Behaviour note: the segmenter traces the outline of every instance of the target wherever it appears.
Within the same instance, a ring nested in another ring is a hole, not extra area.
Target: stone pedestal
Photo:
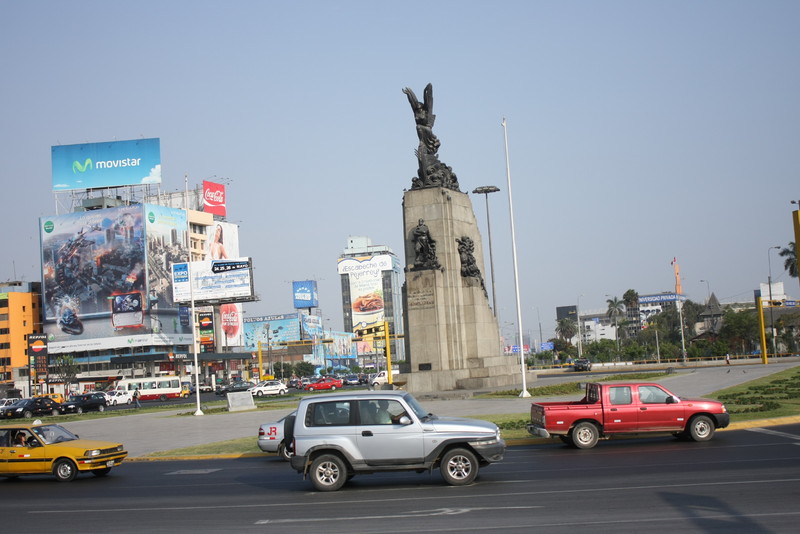
[[[468,237],[473,241],[475,263],[486,280],[482,243],[471,202],[467,194],[444,188],[426,188],[407,191],[404,195],[404,227],[406,239],[406,343],[411,372],[399,375],[394,381],[410,391],[423,392],[519,385],[521,381],[518,357],[504,355],[497,321],[489,305],[489,300],[482,280],[478,277],[463,277],[457,239]],[[414,270],[415,249],[412,234],[420,219],[424,220],[434,241],[440,269]]]

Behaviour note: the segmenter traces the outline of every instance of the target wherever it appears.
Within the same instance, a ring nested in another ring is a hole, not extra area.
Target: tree
[[[568,342],[571,339],[577,334],[577,323],[569,318],[564,318],[557,321],[556,332],[560,339]]]
[[[53,362],[53,368],[56,378],[64,384],[66,391],[69,391],[69,386],[77,381],[77,376],[80,370],[79,365],[74,360],[73,355],[65,354],[57,357]]]
[[[609,318],[613,318],[615,327],[615,337],[617,341],[616,345],[617,347],[617,352],[619,352],[619,341],[620,337],[618,325],[617,318],[624,313],[625,307],[624,303],[616,297],[607,300],[608,309],[607,311],[607,315]]]
[[[784,263],[784,268],[792,278],[798,278],[797,260],[796,253],[795,242],[790,242],[787,247],[780,250],[779,255],[785,258]]]
[[[728,309],[723,317],[723,323],[720,332],[719,340],[725,343],[731,351],[736,352],[745,353],[752,352],[758,345],[760,336],[759,331],[758,316],[755,310],[745,310],[738,313]]]
[[[304,361],[294,364],[295,372],[300,376],[307,377],[314,376],[316,368],[312,363]]]

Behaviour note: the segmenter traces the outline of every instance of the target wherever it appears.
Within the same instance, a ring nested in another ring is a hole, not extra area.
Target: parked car
[[[129,405],[133,402],[133,398],[131,392],[124,390],[113,390],[107,393],[110,400],[109,405],[127,404]]]
[[[2,408],[10,405],[22,399],[16,398],[2,398],[4,399],[0,399],[0,408]]]
[[[227,395],[229,393],[247,391],[256,385],[252,382],[248,381],[237,381],[221,387],[216,390],[216,395],[223,396]]]
[[[324,377],[310,383],[303,388],[307,391],[330,390],[335,390],[339,388],[343,387],[343,382],[338,379],[330,377]]]
[[[105,394],[99,393],[91,393],[76,395],[72,395],[68,401],[61,405],[62,413],[75,413],[79,414],[93,410],[101,412],[105,411],[107,406],[107,402]]]
[[[723,403],[704,399],[682,399],[657,383],[588,383],[582,400],[569,402],[544,402],[531,404],[531,420],[527,427],[529,433],[539,437],[558,437],[566,443],[580,449],[594,448],[599,439],[606,439],[615,435],[634,434],[670,433],[678,437],[689,438],[695,441],[705,441],[712,438],[716,429],[728,427],[730,417]]]
[[[577,372],[578,371],[590,371],[592,366],[591,361],[587,358],[579,358],[574,360],[573,365],[573,370]]]
[[[53,474],[59,482],[71,482],[79,472],[90,472],[99,477],[107,475],[113,467],[120,465],[128,453],[121,443],[90,440],[82,440],[59,424],[20,424],[0,426],[0,476],[14,478],[25,475]]]
[[[280,458],[285,461],[289,460],[291,455],[290,448],[290,444],[286,443],[284,428],[287,417],[296,415],[296,411],[272,423],[267,423],[260,425],[258,435],[258,446],[264,452],[277,453]]]
[[[247,390],[254,396],[260,397],[266,395],[284,395],[288,392],[286,385],[277,380],[270,380],[259,383],[255,386]]]
[[[353,476],[381,471],[414,471],[421,473],[438,467],[446,483],[456,486],[470,484],[476,479],[480,467],[502,460],[506,448],[495,423],[473,419],[438,417],[424,409],[410,393],[398,390],[366,391],[349,394],[307,396],[300,400],[296,415],[287,417],[284,431],[286,440],[294,445],[290,467],[309,478],[318,491],[336,491]]]
[[[62,405],[48,398],[43,397],[33,398],[19,399],[14,403],[0,409],[0,416],[5,419],[12,418],[31,418],[35,415],[51,415],[56,416],[63,412]]]

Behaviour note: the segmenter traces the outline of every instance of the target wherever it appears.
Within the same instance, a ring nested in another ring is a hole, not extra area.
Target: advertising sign
[[[300,321],[297,313],[284,314],[244,318],[244,349],[248,351],[255,351],[258,347],[258,342],[262,342],[262,350],[266,350],[270,342],[273,347],[282,342],[296,341],[301,339]]]
[[[392,271],[392,257],[388,255],[375,255],[377,256],[354,257],[340,258],[338,262],[338,274],[347,274],[350,289],[353,330],[380,323],[384,321],[383,271]]]
[[[203,212],[221,216],[226,216],[226,198],[225,185],[203,180]]]
[[[204,260],[211,260],[235,258],[240,257],[239,248],[238,225],[225,222],[215,222],[214,224],[207,227],[206,247]]]
[[[177,320],[178,310],[171,296],[169,263],[188,258],[183,240],[186,226],[185,211],[143,204],[40,218],[40,233],[42,266],[44,331],[48,336],[50,353],[84,350],[98,350],[145,345],[174,344],[192,331]]]
[[[200,339],[201,352],[215,352],[214,331],[214,323],[213,312],[200,312],[197,314],[198,320],[198,332]]]
[[[296,309],[307,309],[317,307],[319,306],[316,280],[308,280],[304,281],[293,281],[293,299],[294,303],[293,307]]]
[[[160,139],[156,138],[134,140],[81,144],[51,147],[52,179],[53,192],[78,189],[98,189],[128,185],[155,184],[161,183]]]
[[[252,266],[250,258],[237,258],[228,260],[213,260],[209,262],[191,262],[191,268],[192,288],[189,279],[189,265],[185,262],[172,264],[173,290],[174,302],[184,303],[192,301],[209,303],[213,301],[246,301],[253,300],[253,287]]]
[[[29,362],[34,369],[37,375],[46,375],[48,371],[48,357],[47,334],[28,334],[27,338],[28,342],[28,350]]]

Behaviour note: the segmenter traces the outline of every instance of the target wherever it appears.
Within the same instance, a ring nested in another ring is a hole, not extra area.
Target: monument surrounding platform
[[[410,89],[404,89],[414,112],[420,144],[416,152],[420,167],[410,189],[405,192],[403,202],[406,268],[405,299],[406,348],[411,370],[394,378],[396,383],[411,391],[443,391],[517,385],[521,382],[519,360],[514,356],[504,355],[497,320],[490,306],[483,276],[484,268],[482,243],[471,201],[466,193],[461,192],[455,173],[438,159],[439,141],[433,133],[432,88],[430,84],[425,88],[424,102],[420,103]]]

